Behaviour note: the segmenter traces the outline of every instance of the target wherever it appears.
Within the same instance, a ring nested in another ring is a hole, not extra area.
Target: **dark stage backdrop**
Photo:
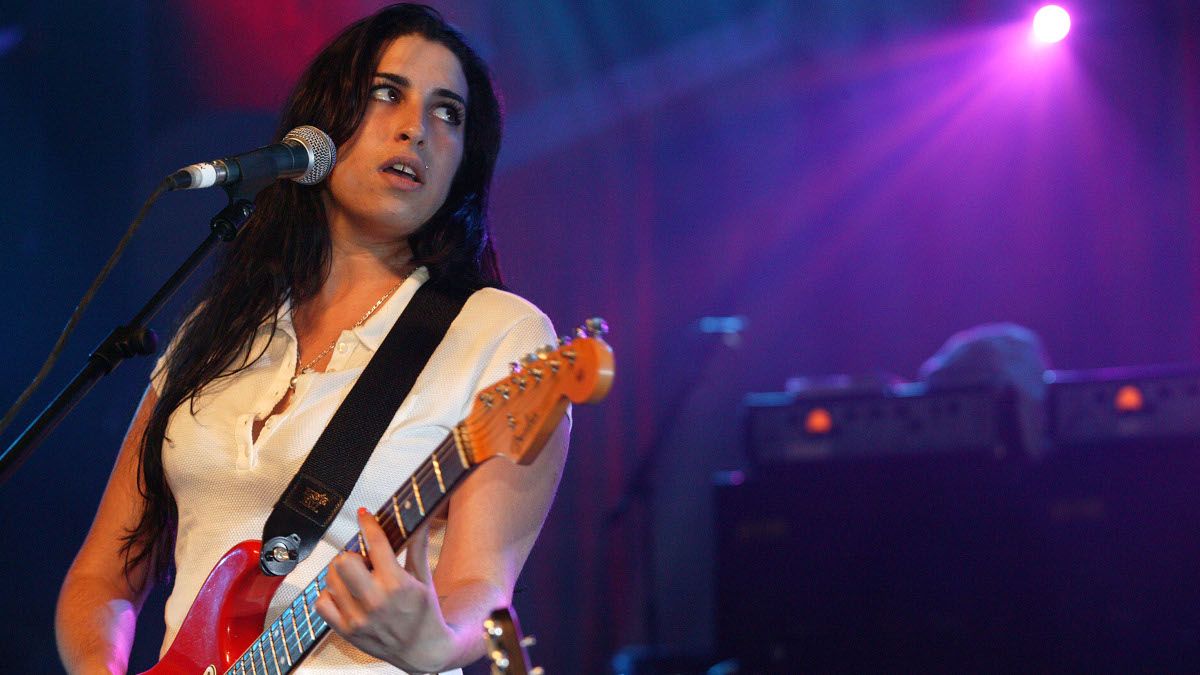
[[[794,3],[777,0],[515,2],[435,2],[478,43],[504,91],[508,128],[492,213],[507,280],[566,329],[591,314],[609,319],[618,366],[617,386],[603,406],[576,410],[571,459],[554,509],[520,583],[516,604],[528,629],[540,635],[537,659],[552,673],[601,672],[615,648],[647,639],[641,612],[648,593],[658,601],[658,635],[673,646],[700,651],[712,648],[710,473],[742,464],[739,403],[744,392],[780,390],[787,376],[887,371],[910,377],[951,332],[985,321],[1016,321],[1042,334],[1055,367],[1078,368],[1193,360],[1200,354],[1197,229],[1200,225],[1200,15],[1189,0],[1077,2],[1073,35],[1055,49],[1031,50],[1023,36],[1031,5],[1019,1]],[[74,304],[157,179],[176,167],[267,143],[289,81],[338,27],[378,6],[365,0],[340,4],[211,2],[39,3],[17,0],[0,7],[0,138],[7,157],[0,175],[0,282],[8,372],[0,386],[5,406],[32,377]],[[93,394],[0,492],[0,575],[9,587],[0,600],[0,660],[10,672],[52,672],[57,668],[51,637],[56,588],[83,536],[150,364],[127,363]],[[48,401],[112,325],[125,319],[203,236],[221,195],[197,193],[164,197],[91,310],[49,382],[22,419]],[[660,439],[650,478],[652,521],[640,504],[611,524],[606,517],[655,439]],[[742,314],[748,326],[734,346],[698,330],[699,318]],[[144,612],[136,667],[151,663],[161,629],[158,604]],[[638,532],[649,525],[656,541],[653,584],[643,577]],[[178,304],[155,323],[167,336],[179,314]]]

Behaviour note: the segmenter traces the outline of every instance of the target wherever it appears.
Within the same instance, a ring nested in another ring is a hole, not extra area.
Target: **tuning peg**
[[[545,675],[545,669],[540,666],[535,667],[529,671],[529,675]]]
[[[585,332],[591,337],[599,337],[606,336],[609,331],[609,327],[606,321],[600,317],[594,317],[586,320],[584,326]]]
[[[548,345],[545,345],[537,349],[535,353],[539,360],[547,360],[554,351],[554,348]]]
[[[537,641],[536,636],[530,635],[523,637],[520,641],[520,645],[525,648],[536,647]]]
[[[573,338],[569,335],[563,335],[558,337],[558,346],[561,347],[567,345],[571,343]]]
[[[530,352],[525,355],[522,359],[522,363],[526,365],[532,364],[538,361],[538,355],[534,352]]]
[[[516,374],[520,373],[522,369],[522,365],[518,362],[514,361],[509,363],[509,367],[512,374]]]

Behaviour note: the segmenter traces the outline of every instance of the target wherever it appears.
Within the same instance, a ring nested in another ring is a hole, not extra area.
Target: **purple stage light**
[[[1031,33],[1031,38],[1034,42],[1042,44],[1051,44],[1059,42],[1065,38],[1069,32],[1071,24],[1071,20],[1067,11],[1058,5],[1046,5],[1039,9],[1034,16]]]

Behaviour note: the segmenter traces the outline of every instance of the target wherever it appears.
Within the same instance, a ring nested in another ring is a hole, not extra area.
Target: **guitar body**
[[[250,540],[237,544],[224,555],[209,574],[184,620],[169,650],[156,665],[142,675],[204,675],[224,672],[262,632],[270,601],[285,577],[269,577],[259,570],[260,541]]]

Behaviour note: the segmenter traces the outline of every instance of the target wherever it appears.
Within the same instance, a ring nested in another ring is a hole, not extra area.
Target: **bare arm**
[[[494,459],[482,464],[451,498],[451,505],[441,557],[433,577],[445,621],[454,630],[458,655],[451,664],[459,666],[474,662],[486,654],[486,644],[482,630],[483,622],[494,609],[511,604],[514,586],[544,523],[560,481],[567,456],[570,421],[565,417],[536,460],[528,465],[520,466],[503,459]]]
[[[91,528],[63,583],[58,600],[55,625],[58,650],[65,667],[69,673],[90,674],[126,673],[137,615],[152,585],[148,564],[140,565],[126,578],[121,550],[122,537],[138,523],[143,507],[138,488],[137,466],[141,440],[157,398],[152,389],[147,389],[123,443]]]

